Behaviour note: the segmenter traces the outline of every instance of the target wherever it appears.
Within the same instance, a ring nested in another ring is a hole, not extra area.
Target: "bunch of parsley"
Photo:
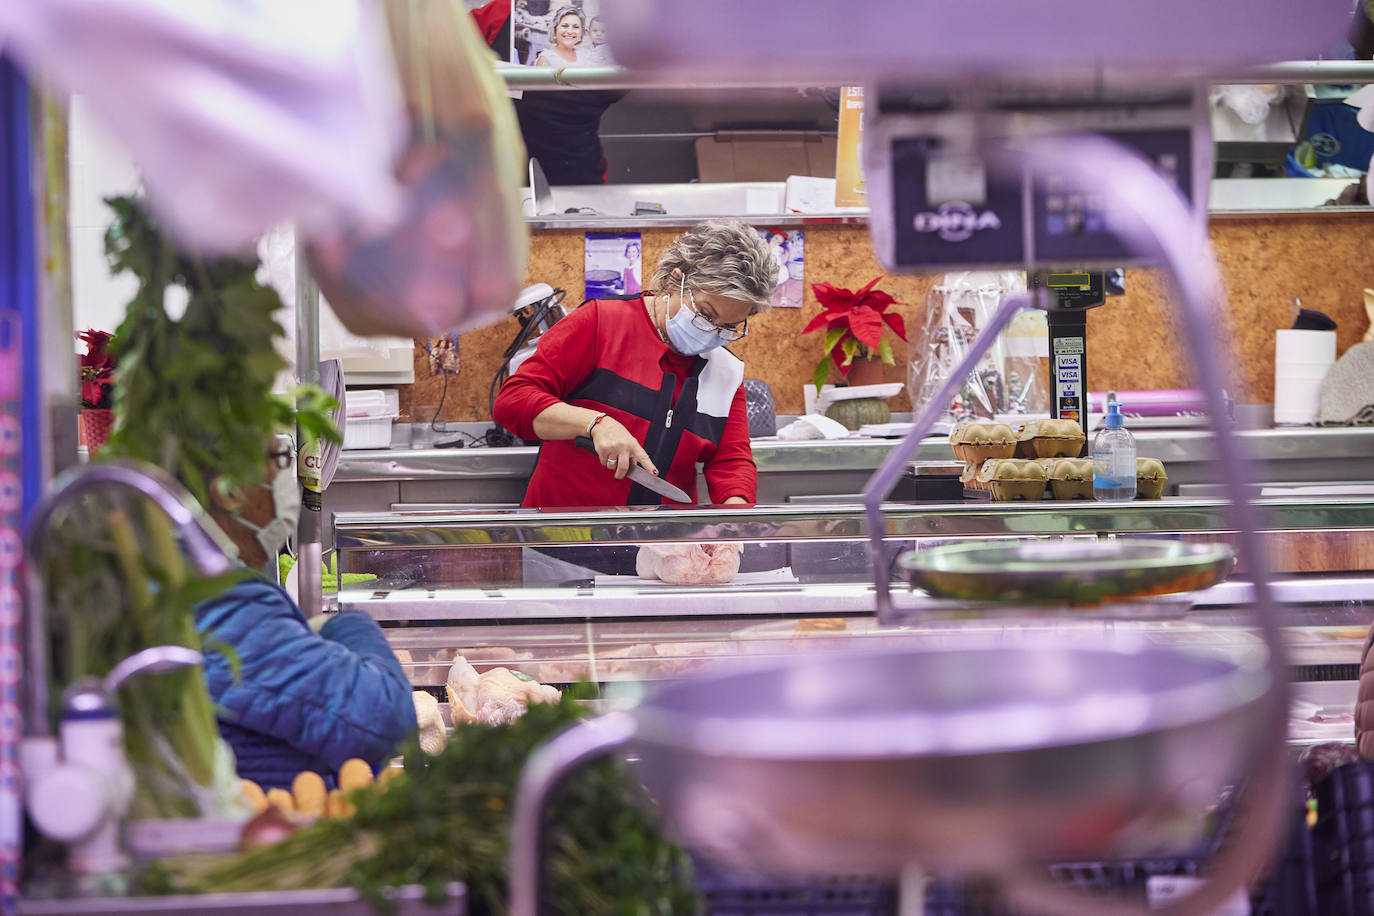
[[[537,747],[586,715],[573,695],[587,692],[587,687],[567,691],[559,704],[535,704],[510,726],[462,725],[455,730],[442,754],[430,758],[412,742],[404,754],[404,772],[380,791],[364,789],[352,795],[358,809],[352,818],[320,821],[277,844],[216,862],[171,862],[164,865],[172,889],[203,892],[231,892],[353,885],[385,912],[385,888],[422,883],[436,900],[449,882],[466,881],[473,916],[503,916],[507,911],[507,858],[515,789],[523,765]],[[572,916],[689,916],[700,911],[701,901],[692,886],[691,860],[655,824],[646,801],[621,762],[607,761],[590,766],[572,776],[547,816],[550,832],[546,862],[547,911]]]
[[[156,465],[180,480],[203,505],[211,504],[211,485],[229,489],[262,482],[272,433],[298,426],[311,435],[339,439],[328,413],[334,402],[316,388],[301,392],[298,404],[271,391],[276,377],[286,365],[273,346],[282,330],[273,316],[282,304],[275,292],[255,281],[256,261],[224,259],[206,261],[179,253],[135,200],[118,197],[107,201],[116,215],[105,242],[113,272],[131,272],[139,285],[111,346],[119,363],[114,395],[115,431],[97,459],[134,459]],[[167,517],[143,499],[102,492],[82,498],[52,530],[44,558],[50,653],[50,694],[54,715],[64,687],[81,677],[105,675],[120,660],[148,646],[170,644],[199,648],[192,608],[243,578],[243,571],[206,579],[187,564]],[[198,668],[130,681],[120,692],[126,750],[138,782],[132,813],[137,817],[177,817],[213,814],[231,772],[216,727],[213,707]],[[182,286],[188,299],[184,313],[174,318],[165,307],[169,289]]]

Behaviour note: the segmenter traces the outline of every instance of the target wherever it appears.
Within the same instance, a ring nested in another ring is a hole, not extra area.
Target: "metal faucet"
[[[124,731],[115,697],[121,685],[132,677],[145,674],[161,674],[202,663],[201,652],[183,646],[158,646],[145,649],[119,662],[103,679],[82,678],[64,690],[59,737],[31,736],[22,743],[20,753],[25,807],[38,830],[45,836],[68,847],[67,865],[71,871],[90,874],[118,871],[129,865],[121,827],[135,793],[135,776],[124,753]]]
[[[47,651],[42,564],[43,548],[50,525],[60,509],[82,495],[112,487],[144,495],[169,517],[193,566],[203,575],[217,575],[228,571],[238,551],[192,495],[164,470],[141,462],[111,461],[79,467],[60,476],[49,494],[36,506],[25,536],[25,579],[26,599],[23,610],[25,693],[24,726],[26,737],[50,736],[52,729],[48,710]],[[143,657],[144,652],[126,662]]]

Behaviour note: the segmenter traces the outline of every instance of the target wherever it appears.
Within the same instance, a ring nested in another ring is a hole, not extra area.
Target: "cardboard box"
[[[836,140],[812,131],[720,131],[713,136],[696,139],[695,144],[699,181],[706,182],[747,181],[784,181],[791,175],[834,178],[836,162]]]

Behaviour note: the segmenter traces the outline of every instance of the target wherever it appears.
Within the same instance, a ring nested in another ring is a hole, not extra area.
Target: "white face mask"
[[[237,519],[244,526],[255,532],[255,537],[268,558],[270,567],[275,567],[276,558],[282,549],[287,545],[297,529],[301,507],[301,496],[300,485],[295,475],[287,469],[278,471],[274,477],[271,486],[274,505],[274,518],[264,526],[258,526],[241,517]]]

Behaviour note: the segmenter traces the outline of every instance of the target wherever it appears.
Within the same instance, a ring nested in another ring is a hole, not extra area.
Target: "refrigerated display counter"
[[[995,611],[933,599],[903,582],[893,561],[900,553],[958,541],[1167,537],[1196,541],[1228,541],[1224,501],[1168,498],[1160,501],[918,505],[888,505],[884,547],[896,592],[894,617],[877,620],[861,507],[851,504],[740,508],[394,513],[339,513],[333,518],[340,572],[376,576],[341,589],[338,606],[364,610],[382,623],[414,686],[442,694],[449,666],[461,655],[479,670],[501,665],[547,683],[564,684],[586,679],[608,685],[636,685],[778,654],[896,645],[952,645],[972,636],[1017,639],[1028,633],[1137,635],[1152,642],[1226,654],[1263,653],[1245,612],[1250,590],[1242,561],[1229,580],[1204,591],[1156,599],[1103,619],[1100,608],[1002,607]],[[1374,608],[1374,503],[1366,499],[1261,499],[1266,519],[1262,537],[1271,556],[1295,681],[1353,682]],[[642,547],[728,543],[740,546],[740,570],[726,583],[673,584],[638,576],[635,562]],[[1333,701],[1316,717],[1337,736],[1343,723]]]

